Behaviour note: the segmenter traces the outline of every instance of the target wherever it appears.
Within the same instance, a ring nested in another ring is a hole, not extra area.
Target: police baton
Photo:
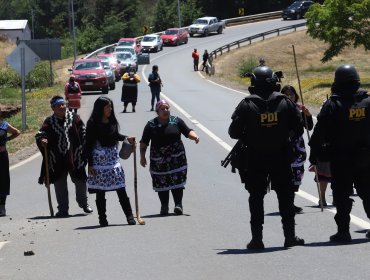
[[[302,104],[303,105],[304,105],[304,101],[302,92],[301,87],[300,77],[299,74],[298,69],[296,56],[295,47],[296,46],[292,45],[293,51],[294,60],[297,78],[298,80],[299,92]],[[323,203],[318,180],[318,174],[317,170],[316,165],[313,165],[316,178],[316,183],[319,197],[321,212],[323,212]],[[311,138],[309,131],[307,128],[308,128],[308,124],[307,117],[304,113],[304,118],[305,124],[308,140],[309,142]]]

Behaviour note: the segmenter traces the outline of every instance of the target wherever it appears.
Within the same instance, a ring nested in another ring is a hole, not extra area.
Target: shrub
[[[249,56],[247,59],[243,59],[238,65],[238,72],[240,77],[243,77],[245,73],[252,73],[254,68],[257,66],[258,59],[257,58],[253,56]]]

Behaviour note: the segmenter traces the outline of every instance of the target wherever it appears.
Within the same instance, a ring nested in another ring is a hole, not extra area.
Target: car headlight
[[[175,37],[170,40],[175,41],[178,39]]]
[[[100,73],[95,76],[97,77],[104,77],[107,75],[104,73]]]
[[[295,10],[293,9],[289,11],[292,13],[295,13]]]

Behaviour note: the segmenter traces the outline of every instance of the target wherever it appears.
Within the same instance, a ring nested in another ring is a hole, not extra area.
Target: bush
[[[240,77],[244,77],[244,74],[247,73],[252,73],[254,68],[257,66],[258,59],[256,57],[252,56],[251,56],[246,59],[244,59],[239,63],[238,68],[238,72]]]
[[[0,68],[0,88],[9,87],[16,87],[20,85],[21,85],[21,79],[20,77],[14,69],[8,66],[6,67]]]

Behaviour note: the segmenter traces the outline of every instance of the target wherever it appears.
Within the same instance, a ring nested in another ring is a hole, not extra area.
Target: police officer
[[[354,186],[359,196],[363,201],[363,206],[368,218],[370,218],[370,176],[369,172],[370,164],[370,99],[366,91],[360,90],[360,78],[354,66],[346,64],[339,66],[335,72],[334,82],[332,86],[332,95],[324,104],[318,116],[318,120],[309,144],[311,148],[310,162],[315,165],[320,158],[329,158],[331,163],[333,197],[337,210],[335,220],[338,228],[338,232],[330,237],[330,241],[334,242],[347,243],[352,241],[349,229],[350,215],[353,201],[350,197]],[[370,238],[370,233],[368,230],[366,237]]]
[[[294,189],[292,171],[290,166],[292,158],[292,149],[290,145],[290,137],[303,135],[303,122],[301,116],[294,103],[281,93],[277,92],[279,78],[268,66],[259,66],[250,74],[251,80],[250,95],[239,103],[232,116],[232,122],[229,128],[229,135],[235,139],[241,139],[247,148],[245,159],[246,168],[245,177],[245,188],[250,192],[249,205],[251,217],[250,222],[251,227],[252,239],[247,246],[248,249],[264,249],[262,235],[264,219],[264,213],[263,200],[270,182],[277,194],[285,239],[284,246],[289,247],[304,244],[304,240],[295,235]]]

